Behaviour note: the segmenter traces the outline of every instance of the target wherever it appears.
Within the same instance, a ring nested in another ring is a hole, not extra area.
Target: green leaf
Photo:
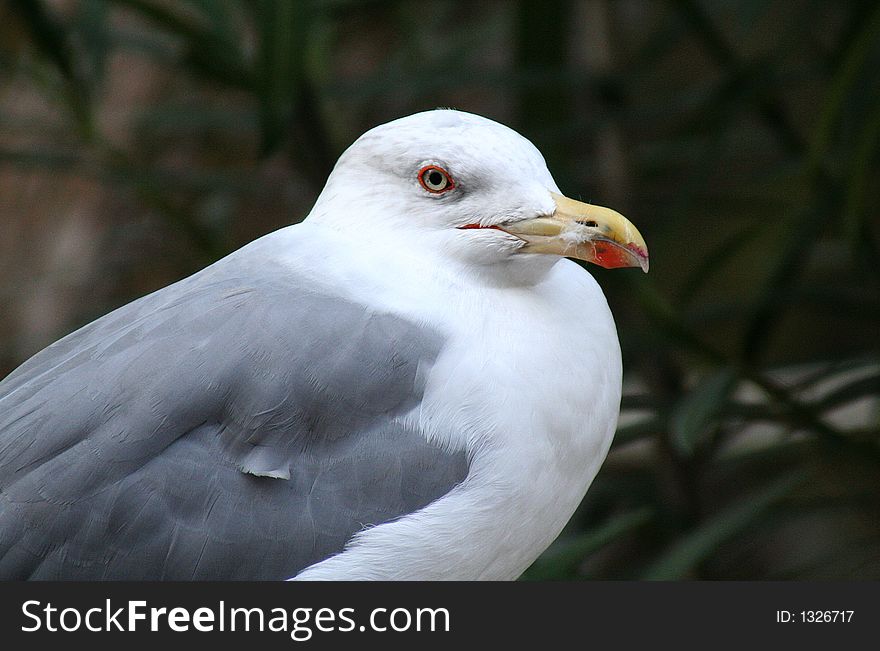
[[[680,292],[679,301],[682,305],[687,305],[701,288],[716,274],[720,273],[733,258],[754,241],[761,231],[754,227],[749,227],[744,230],[736,231],[724,239],[710,251],[700,263],[696,265],[693,271],[685,282]]]
[[[755,362],[786,311],[782,309],[780,299],[791,291],[801,274],[810,252],[827,222],[838,210],[829,190],[827,176],[823,168],[832,142],[835,127],[844,113],[845,101],[859,80],[859,74],[869,63],[871,54],[880,34],[880,5],[878,5],[856,37],[847,42],[843,59],[836,70],[829,89],[825,96],[811,141],[804,168],[805,183],[814,191],[806,193],[803,209],[793,211],[786,219],[786,237],[779,246],[780,254],[757,301],[744,338],[743,353],[747,360]]]
[[[648,523],[654,516],[653,510],[647,507],[613,517],[594,530],[575,537],[559,541],[535,562],[523,576],[524,580],[551,580],[567,578],[575,574],[578,567],[586,557],[619,538]]]
[[[93,117],[90,104],[91,100],[89,88],[82,76],[72,51],[69,29],[53,12],[45,3],[35,0],[14,0],[11,6],[18,14],[42,55],[54,65],[64,81],[64,98],[71,113],[74,117],[81,134],[88,139],[94,135]]]
[[[846,41],[847,45],[844,58],[836,71],[829,90],[824,99],[818,119],[818,124],[811,143],[808,162],[809,166],[808,173],[817,173],[828,150],[832,139],[833,128],[843,111],[846,98],[851,89],[857,86],[860,72],[869,64],[871,54],[880,36],[880,4],[878,4],[873,13],[867,20],[861,30],[854,38]]]
[[[877,168],[872,164],[880,147],[880,93],[874,91],[875,102],[856,139],[857,145],[852,156],[847,185],[845,205],[843,214],[846,236],[853,250],[858,253],[863,251],[866,262],[876,272],[880,272],[880,253],[869,224],[876,219],[876,214],[868,204],[868,200],[875,192],[871,179]]]
[[[880,373],[856,379],[822,397],[817,404],[821,410],[825,411],[839,407],[853,401],[870,396],[876,396],[880,395]]]
[[[112,0],[118,4],[125,6],[147,18],[168,33],[181,38],[186,48],[186,60],[192,71],[222,84],[249,90],[253,89],[254,81],[250,66],[241,49],[242,34],[231,34],[228,29],[228,21],[219,13],[219,5],[206,15],[201,11],[210,6],[200,2],[201,8],[189,3],[173,4],[169,6],[147,0]],[[302,3],[289,3],[298,6]]]
[[[308,3],[295,3],[284,0],[260,0],[257,13],[260,44],[259,67],[258,71],[262,134],[262,149],[264,154],[272,152],[279,147],[289,127],[299,99],[305,64],[305,47],[309,21]]]
[[[84,60],[86,60],[92,86],[104,77],[105,69],[110,46],[107,4],[104,0],[81,0],[77,12],[77,31],[84,50]]]
[[[749,528],[775,503],[787,495],[806,480],[808,475],[803,471],[799,470],[786,475],[755,495],[751,495],[719,512],[692,531],[683,536],[645,571],[643,578],[647,580],[672,580],[684,578],[701,562],[711,556],[718,546]]]
[[[662,430],[663,426],[660,418],[648,418],[634,423],[618,427],[617,431],[613,440],[613,447],[619,447],[640,439],[655,435],[657,432]]]
[[[206,21],[201,20],[190,12],[185,14],[180,12],[180,5],[172,9],[168,6],[148,0],[111,0],[116,4],[126,6],[150,20],[167,32],[178,35],[190,40],[198,40],[203,33]]]
[[[737,377],[732,369],[725,368],[702,379],[694,390],[687,394],[678,404],[673,411],[670,424],[673,444],[679,452],[685,456],[690,456],[710,429],[717,416],[722,410],[737,382]]]

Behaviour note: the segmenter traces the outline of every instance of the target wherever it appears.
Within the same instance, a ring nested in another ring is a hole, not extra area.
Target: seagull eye
[[[430,165],[422,168],[419,172],[418,179],[422,187],[429,192],[435,194],[439,194],[448,191],[455,187],[452,179],[448,172],[442,168],[435,165]]]

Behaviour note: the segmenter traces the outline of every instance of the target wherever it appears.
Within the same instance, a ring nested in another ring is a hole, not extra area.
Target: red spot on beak
[[[633,257],[641,261],[647,259],[647,252],[633,244],[627,245],[626,247],[601,240],[594,241],[595,254],[594,259],[595,263],[605,268],[609,269],[633,266]]]

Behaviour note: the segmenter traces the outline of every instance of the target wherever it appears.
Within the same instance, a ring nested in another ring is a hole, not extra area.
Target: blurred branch
[[[785,476],[759,492],[720,511],[693,530],[683,536],[650,565],[643,575],[645,580],[669,580],[686,578],[694,572],[699,564],[711,555],[721,543],[743,532],[757,521],[771,506],[807,480],[808,474],[799,470]]]
[[[40,0],[10,0],[12,9],[16,11],[22,23],[29,32],[32,40],[42,55],[48,59],[60,73],[64,83],[66,104],[73,115],[81,136],[88,141],[94,134],[94,126],[91,108],[91,96],[89,87],[77,65],[72,51],[69,34],[63,23],[57,19],[45,3]]]
[[[717,65],[725,71],[732,83],[739,86],[748,75],[760,70],[763,66],[756,66],[749,70],[738,54],[729,44],[710,18],[695,0],[674,0],[675,5],[680,13],[702,41],[707,51]],[[757,96],[758,113],[777,136],[780,143],[791,155],[798,155],[806,151],[806,143],[791,122],[778,100],[766,91]]]
[[[559,541],[547,553],[537,560],[523,576],[523,580],[559,580],[576,574],[578,568],[588,556],[625,535],[629,534],[649,523],[655,516],[650,508],[641,508],[609,519],[596,529],[581,535]]]
[[[202,11],[222,11],[222,3],[207,3],[197,9],[190,3],[177,3],[172,10],[166,2],[161,4],[147,0],[108,0],[126,7],[163,28],[166,32],[181,38],[186,48],[188,62],[199,74],[225,85],[253,91],[257,83],[250,64],[246,59],[237,40],[231,40],[225,30],[217,27],[223,24],[220,20],[211,21]],[[188,7],[191,11],[180,11]]]
[[[570,32],[566,29],[567,19],[571,12],[571,0],[546,0],[542,2],[521,0],[517,3],[516,22],[516,48],[517,66],[524,75],[532,75],[541,80],[538,84],[523,86],[519,91],[519,121],[524,124],[537,124],[547,127],[561,124],[571,117],[572,99],[567,85],[554,81],[553,72],[566,69]],[[561,167],[567,156],[566,143],[549,141],[538,144],[552,166],[554,162]],[[554,34],[548,39],[547,34]]]
[[[259,33],[259,100],[261,109],[262,135],[261,149],[264,155],[270,153],[280,145],[300,98],[299,94],[304,66],[304,44],[308,24],[305,3],[293,3],[282,0],[261,0],[254,9]]]
[[[792,213],[786,221],[786,237],[776,263],[758,299],[744,338],[744,357],[751,361],[756,360],[784,312],[778,306],[778,298],[783,294],[789,292],[799,276],[808,255],[808,250],[831,215],[838,211],[833,183],[823,168],[824,158],[830,145],[832,130],[841,111],[848,90],[854,85],[858,74],[865,64],[872,47],[880,37],[880,3],[855,40],[848,45],[845,55],[834,75],[830,89],[826,94],[804,166],[805,185],[808,189],[805,198],[806,208]]]
[[[876,279],[880,281],[880,245],[874,238],[878,236],[875,223],[873,231],[871,224],[875,216],[870,206],[866,205],[873,188],[869,179],[871,172],[875,171],[870,164],[875,160],[880,146],[880,93],[874,92],[874,105],[861,131],[856,139],[857,145],[851,161],[843,214],[846,236],[853,250],[864,262],[864,268],[874,273]]]
[[[845,436],[825,422],[807,406],[797,399],[786,389],[744,361],[731,359],[702,340],[683,324],[678,313],[647,282],[640,279],[631,283],[631,288],[656,328],[688,352],[696,355],[712,366],[723,368],[731,368],[737,376],[751,381],[761,388],[772,400],[785,407],[793,422],[815,433],[821,437],[840,442],[845,440]]]

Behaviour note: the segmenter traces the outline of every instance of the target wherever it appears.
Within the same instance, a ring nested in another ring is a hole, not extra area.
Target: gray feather
[[[419,365],[431,365],[444,344],[438,333],[338,296],[314,292],[289,269],[255,255],[253,245],[191,277],[123,307],[73,333],[33,357],[0,383],[0,577],[12,579],[282,579],[341,550],[356,531],[420,509],[461,483],[468,471],[465,455],[440,450],[418,432],[408,431],[395,419],[419,404],[423,389]]]

